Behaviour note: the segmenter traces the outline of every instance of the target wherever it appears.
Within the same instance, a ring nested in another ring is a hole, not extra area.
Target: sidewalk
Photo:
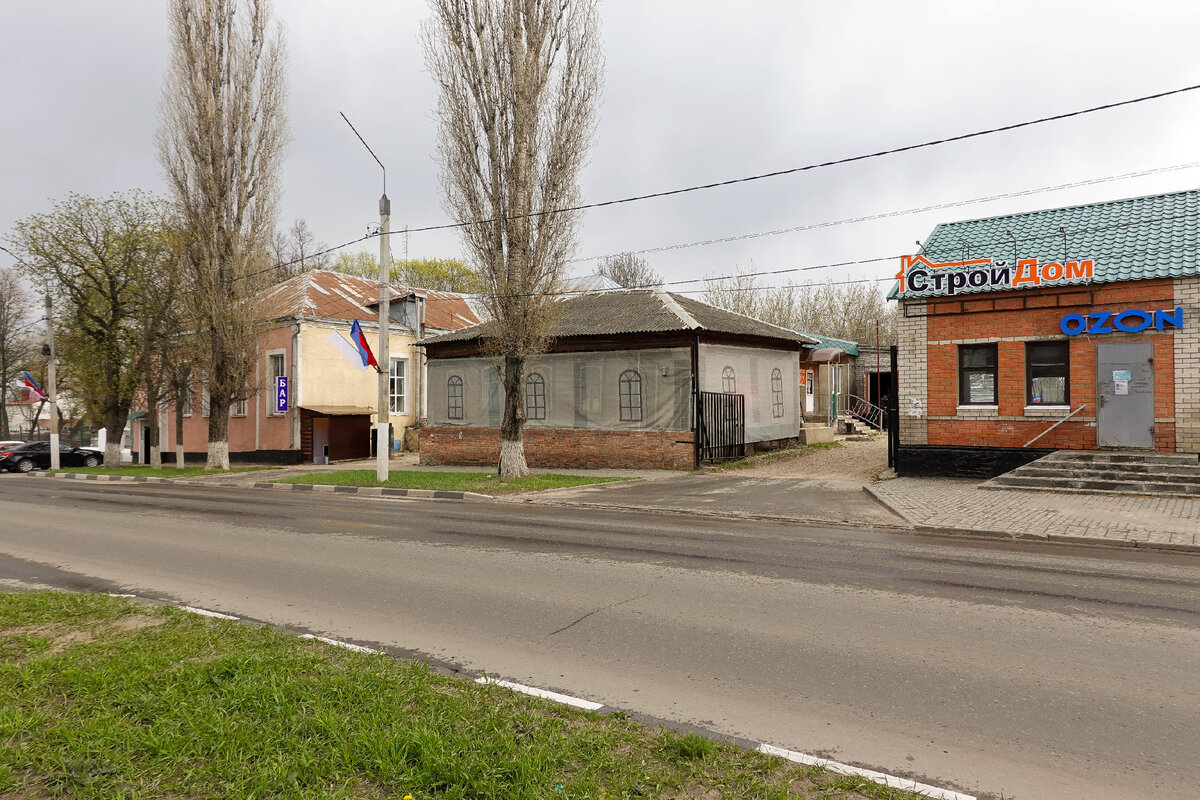
[[[898,478],[869,485],[868,491],[917,527],[937,529],[1137,546],[1177,547],[1181,549],[1200,548],[1200,499],[1186,498],[1028,491],[1014,489],[980,490],[981,480],[941,478]]]

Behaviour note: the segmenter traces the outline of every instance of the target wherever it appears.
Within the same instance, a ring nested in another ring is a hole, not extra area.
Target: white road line
[[[497,685],[525,694],[583,709],[594,711],[602,708],[603,704],[516,683],[489,677],[485,675],[475,679],[476,684]]]
[[[135,594],[117,593],[108,593],[108,596],[116,598],[135,598],[136,596]]]
[[[308,634],[303,634],[300,638],[317,640],[338,647],[357,652],[372,654],[378,654],[380,651],[371,648],[340,641],[330,638]]]
[[[180,606],[183,610],[203,616],[235,621],[240,619],[239,617],[199,608],[188,606]]]
[[[856,767],[762,743],[757,750],[763,753],[778,756],[801,764],[819,766],[836,773],[851,776],[864,777],[892,788],[902,789],[924,795],[937,800],[978,800],[975,796],[965,794],[862,768]]]

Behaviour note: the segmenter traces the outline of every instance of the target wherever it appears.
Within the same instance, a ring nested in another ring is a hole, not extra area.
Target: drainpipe
[[[300,358],[302,324],[298,321],[294,324],[292,339],[289,388],[290,400],[288,413],[290,434],[289,443],[289,449],[299,450],[299,428],[300,384],[298,373]]]
[[[694,333],[691,349],[691,364],[694,412],[693,417],[694,463],[694,469],[698,469],[700,465],[700,422],[701,418],[699,377],[698,368],[698,349],[699,337],[698,333]]]

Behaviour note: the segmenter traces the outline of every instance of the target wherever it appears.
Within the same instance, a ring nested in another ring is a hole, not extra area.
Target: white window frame
[[[247,398],[241,398],[239,399],[234,399],[230,405],[230,417],[247,417],[248,407]]]
[[[275,377],[288,377],[287,353],[285,349],[268,350],[265,354],[266,372],[268,376],[270,402],[267,407],[267,416],[277,417],[285,416],[287,412],[277,412],[275,403],[276,391]],[[277,356],[281,358],[283,371],[277,376],[272,373],[272,358]],[[294,390],[289,381],[289,405],[291,405],[291,395]]]
[[[407,357],[390,357],[388,384],[389,415],[402,415],[407,414],[408,402],[409,374],[408,362],[411,360]],[[394,392],[394,382],[399,377],[401,383],[399,395]],[[403,365],[402,375],[398,376],[395,373],[395,365],[398,363]],[[399,409],[395,404],[399,398]]]

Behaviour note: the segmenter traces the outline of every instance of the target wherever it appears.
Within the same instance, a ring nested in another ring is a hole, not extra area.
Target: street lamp
[[[377,369],[379,373],[376,439],[376,457],[377,481],[384,482],[389,478],[390,427],[389,384],[391,369],[389,353],[390,309],[390,293],[389,288],[391,260],[389,231],[390,221],[390,201],[386,193],[386,169],[343,112],[339,112],[344,119],[383,171],[383,193],[379,201],[380,223],[380,287],[378,364]]]

